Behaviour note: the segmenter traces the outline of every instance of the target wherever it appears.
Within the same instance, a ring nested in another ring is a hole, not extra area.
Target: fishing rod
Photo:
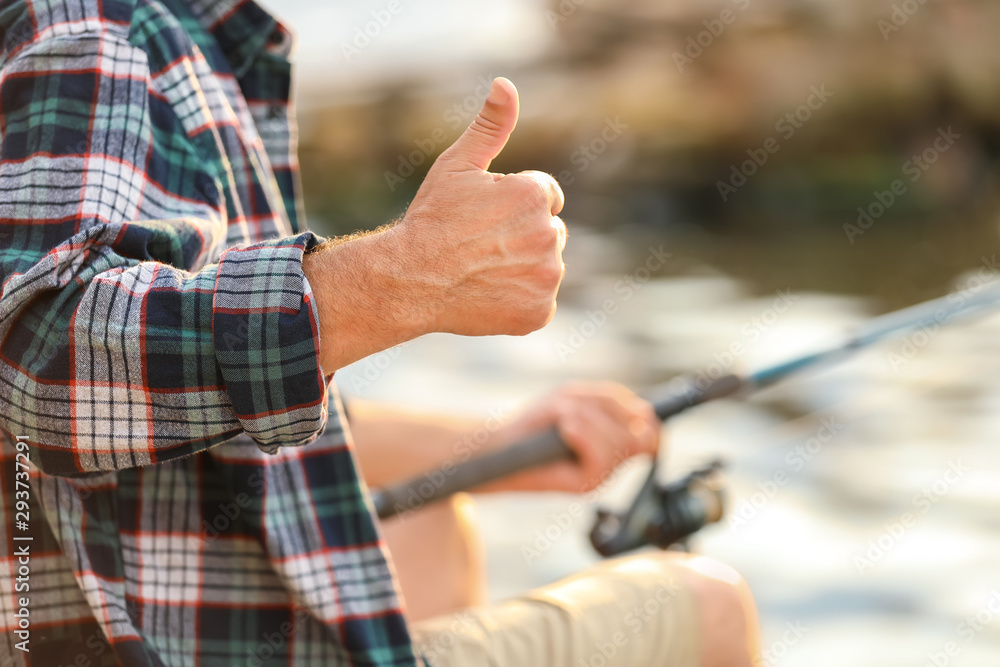
[[[654,388],[646,394],[660,420],[664,421],[693,407],[710,401],[763,389],[795,373],[839,360],[887,339],[922,330],[933,331],[958,319],[972,316],[1000,305],[1000,285],[992,285],[976,291],[956,292],[872,319],[844,341],[744,375],[726,374],[715,378],[681,377]],[[719,520],[723,515],[721,461],[717,461],[674,482],[662,486],[656,479],[656,461],[630,507],[623,513],[600,511],[590,537],[596,550],[607,557],[649,544],[665,548],[685,538],[707,524]],[[383,519],[420,508],[462,491],[466,491],[533,467],[574,458],[572,451],[562,440],[555,428],[550,428],[501,450],[477,457],[442,471],[431,482],[428,474],[374,492],[373,500],[377,515]]]

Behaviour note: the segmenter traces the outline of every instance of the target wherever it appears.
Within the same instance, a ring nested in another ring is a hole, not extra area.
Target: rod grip
[[[556,461],[572,459],[574,454],[563,441],[554,427],[534,435],[506,448],[474,458],[459,465],[441,469],[388,487],[373,494],[373,500],[378,518],[384,519],[409,510],[417,509],[458,492],[462,492],[521,471]]]
[[[573,459],[573,454],[553,427],[505,448],[450,467],[445,467],[374,492],[373,500],[378,517],[384,519],[408,510],[415,510],[458,492],[467,491],[482,485],[534,467],[560,460]],[[733,394],[746,383],[737,375],[726,375],[703,384],[690,380],[685,382],[678,392],[676,387],[662,388],[649,397],[661,421],[701,403]]]

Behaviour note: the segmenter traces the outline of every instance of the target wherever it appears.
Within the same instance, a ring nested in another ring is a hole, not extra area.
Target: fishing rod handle
[[[378,517],[384,519],[409,510],[415,510],[459,492],[465,491],[531,468],[562,460],[570,460],[575,456],[554,427],[529,437],[503,449],[483,455],[457,465],[438,469],[434,471],[385,488],[373,494],[373,500]]]
[[[383,519],[408,510],[418,509],[459,492],[463,492],[525,470],[556,461],[572,459],[574,455],[553,427],[505,448],[450,467],[439,469],[372,493],[377,515]],[[689,408],[707,401],[733,394],[745,385],[745,379],[735,375],[725,375],[705,383],[689,380],[680,391],[666,387],[654,391],[650,398],[658,418],[662,421]]]

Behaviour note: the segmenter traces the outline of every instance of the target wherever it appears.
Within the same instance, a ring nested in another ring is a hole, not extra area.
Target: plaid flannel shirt
[[[0,281],[0,429],[4,433],[0,477],[0,665],[68,666],[413,665],[415,660],[393,577],[332,388],[318,363],[319,318],[300,260],[319,240],[303,230],[297,181],[296,136],[288,102],[290,33],[250,0],[8,0],[0,3]]]

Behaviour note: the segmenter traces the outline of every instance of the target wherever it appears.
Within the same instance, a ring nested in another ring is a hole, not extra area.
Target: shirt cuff
[[[213,298],[213,335],[218,365],[233,408],[243,428],[263,451],[273,454],[282,446],[307,444],[317,437],[326,424],[328,407],[327,383],[319,363],[320,337],[318,312],[311,288],[302,270],[302,254],[321,240],[307,232],[299,235],[226,250],[220,258]]]

